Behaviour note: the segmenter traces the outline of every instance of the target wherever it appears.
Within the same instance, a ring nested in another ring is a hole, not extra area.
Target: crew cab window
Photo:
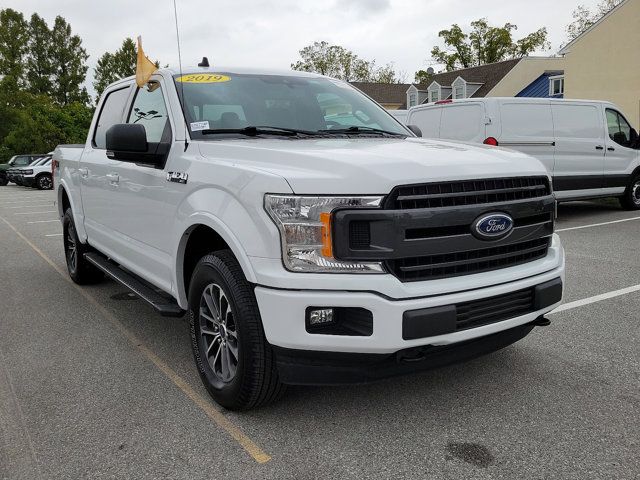
[[[130,87],[129,86],[108,93],[104,101],[96,126],[93,139],[94,148],[102,149],[106,149],[106,131],[115,124],[122,123],[123,112],[130,92]]]
[[[618,112],[608,108],[606,111],[608,132],[610,139],[619,144],[626,147],[630,147],[631,141],[631,127],[624,117]]]
[[[138,88],[130,111],[127,119],[127,123],[138,123],[145,127],[148,143],[160,143],[166,128],[168,128],[168,116],[166,106],[161,88],[159,82],[149,82],[149,84],[142,88]]]

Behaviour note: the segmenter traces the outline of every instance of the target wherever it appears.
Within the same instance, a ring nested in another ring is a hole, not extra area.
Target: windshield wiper
[[[352,126],[347,128],[327,129],[317,131],[324,134],[334,134],[332,133],[341,134],[376,134],[394,136],[400,136],[404,137],[409,136],[402,133],[394,132],[376,128],[364,126]]]
[[[213,134],[238,134],[248,136],[255,136],[263,134],[272,135],[288,136],[309,135],[315,135],[318,133],[310,131],[270,126],[247,126],[247,127],[232,129],[206,129],[201,131],[201,133],[206,135]]]

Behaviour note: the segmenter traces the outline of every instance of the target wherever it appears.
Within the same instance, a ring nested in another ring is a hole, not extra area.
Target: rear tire
[[[84,253],[91,251],[89,246],[80,242],[75,227],[71,208],[67,208],[63,218],[63,237],[66,263],[69,274],[72,280],[77,284],[81,285],[98,283],[102,280],[104,276],[103,272],[88,262],[84,257]]]
[[[620,197],[620,202],[623,208],[630,210],[636,210],[640,209],[640,174],[635,176],[634,176],[622,197]]]
[[[52,179],[50,174],[44,173],[46,174],[42,174],[35,179],[35,186],[40,190],[50,190],[53,188],[53,184]]]
[[[271,347],[266,340],[259,311],[253,289],[245,277],[236,259],[229,250],[221,250],[205,256],[197,263],[192,276],[189,290],[188,309],[191,331],[192,350],[201,379],[213,399],[222,406],[231,410],[246,410],[272,402],[284,392],[284,386],[280,383]]]

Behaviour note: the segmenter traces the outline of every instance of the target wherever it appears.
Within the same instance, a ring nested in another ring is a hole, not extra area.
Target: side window
[[[130,91],[130,86],[110,92],[105,99],[98,119],[93,138],[93,143],[96,149],[106,149],[106,131],[115,124],[122,123],[122,116]]]
[[[608,132],[610,139],[622,146],[628,147],[630,146],[631,128],[625,118],[618,112],[614,110],[608,109],[606,111]]]
[[[158,143],[162,141],[164,131],[168,123],[168,118],[166,106],[159,82],[150,82],[147,86],[138,89],[127,119],[127,123],[137,123],[144,126],[146,131],[147,139],[148,143]]]

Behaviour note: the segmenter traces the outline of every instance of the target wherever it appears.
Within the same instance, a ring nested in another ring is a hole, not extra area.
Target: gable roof
[[[462,77],[466,82],[470,83],[483,84],[480,88],[473,93],[472,97],[483,97],[497,85],[522,59],[518,58],[474,67],[436,74],[430,78],[431,82],[427,84],[416,85],[419,90],[427,90],[429,85],[434,81],[443,86],[450,87],[458,77]]]
[[[406,107],[406,97],[407,91],[411,84],[394,84],[386,83],[364,82],[350,82],[350,84],[372,98],[380,104],[400,104],[402,109]]]
[[[611,16],[615,12],[619,10],[621,6],[622,6],[628,2],[628,0],[622,0],[621,2],[601,17],[588,28],[583,32],[566,45],[560,49],[559,54],[562,55],[569,53],[570,47],[580,40],[586,35],[599,26],[603,21]]]

